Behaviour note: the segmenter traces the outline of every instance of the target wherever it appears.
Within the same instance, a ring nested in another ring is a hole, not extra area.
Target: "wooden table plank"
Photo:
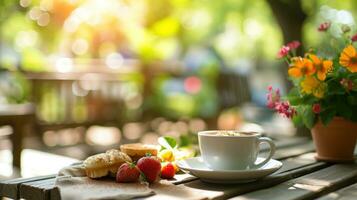
[[[317,162],[314,158],[314,156],[317,154],[310,152],[312,153],[307,153],[294,157],[287,158],[280,161],[283,161],[283,166],[276,172],[273,174],[278,174],[284,172],[288,172],[288,171],[296,169],[300,167],[305,167],[314,164],[318,163]]]
[[[308,141],[299,145],[290,146],[283,148],[278,149],[274,155],[273,158],[276,159],[283,159],[291,157],[300,155],[305,153],[312,152],[316,149],[315,148],[314,145],[312,141]]]
[[[35,181],[49,179],[53,178],[57,175],[47,175],[45,176],[41,176],[29,178],[21,178],[3,181],[0,181],[0,197],[6,197],[14,199],[18,199],[20,195],[19,194],[19,188],[21,184],[30,182]]]
[[[55,187],[55,176],[54,178],[43,180],[34,181],[21,184],[20,187],[20,197],[26,199],[34,199],[38,200],[53,199],[58,199],[59,197],[59,193],[58,188]],[[188,182],[196,179],[198,178],[188,174],[177,174],[174,179],[170,181],[174,184],[180,184]]]
[[[168,180],[172,183],[176,185],[177,185],[193,181],[198,179],[198,178],[192,175],[183,173],[184,174],[177,174],[175,175],[175,179],[173,180]]]
[[[353,200],[357,199],[357,183],[354,184],[336,191],[328,194],[317,199],[320,200],[334,200],[338,199],[343,200]]]
[[[276,186],[246,194],[232,199],[237,200],[249,200],[253,199],[256,200],[263,199],[286,200],[309,199],[315,198],[322,195],[355,182],[357,179],[357,164],[337,164],[318,171],[295,179],[290,180]]]
[[[53,188],[50,192],[50,198],[48,199],[53,200],[61,200],[61,197],[60,192],[58,187]]]
[[[292,146],[303,144],[311,141],[311,138],[305,137],[291,137],[289,138],[284,138],[280,140],[277,140],[273,139],[274,142],[277,147],[282,148]],[[266,146],[267,150],[269,147],[270,146]]]
[[[317,170],[328,166],[330,165],[322,162],[317,162],[314,158],[315,153],[310,153],[314,148],[312,141],[305,142],[299,145],[294,145],[283,148],[279,148],[276,152],[276,159],[282,159],[283,167],[279,170],[272,176],[258,182],[250,183],[246,184],[230,185],[222,185],[207,183],[205,183],[199,180],[192,181],[185,184],[184,185],[190,188],[194,188],[198,190],[198,192],[206,193],[210,198],[215,199],[223,199],[251,191],[253,191],[256,189],[268,187],[305,174],[316,171]]]
[[[38,176],[29,178],[22,178],[14,179],[10,180],[0,181],[0,197],[8,197],[13,199],[20,198],[20,186],[23,184],[50,179],[54,179],[56,176],[56,174],[51,174],[53,175]],[[77,163],[73,163],[73,165],[79,164]]]
[[[300,176],[302,176],[329,166],[329,164],[322,162],[318,162],[314,161],[313,154],[310,154],[311,159],[313,159],[312,163],[305,164],[299,161],[299,157],[295,158],[296,159],[296,165],[291,165],[285,168],[286,171],[281,171],[277,174],[275,174],[259,181],[250,183],[242,184],[227,185],[223,184],[216,184],[206,183],[199,180],[194,181],[182,184],[191,189],[195,189],[197,193],[198,192],[205,194],[211,199],[226,199],[241,194],[272,186]],[[282,161],[284,165],[286,161]],[[305,156],[303,160],[306,160]]]
[[[284,164],[282,168],[276,174],[280,176],[275,176],[272,180],[274,181],[279,180],[278,182],[284,181],[294,177],[300,173],[304,174],[317,169],[326,166],[321,163],[317,163],[313,158],[313,154],[309,153],[305,154],[306,152],[310,152],[314,149],[311,141],[304,138],[299,138],[297,139],[293,139],[290,141],[281,141],[277,142],[278,149],[276,152],[276,159],[284,159]],[[24,182],[20,182],[13,184],[14,193],[18,196],[29,199],[33,197],[26,194],[31,192],[29,191],[38,190],[33,194],[36,194],[36,197],[45,199],[51,197],[56,197],[58,190],[54,189],[54,177],[52,177],[52,180],[36,179],[36,178],[30,181]],[[181,174],[176,176],[176,180],[173,180],[172,183],[185,185],[197,181],[201,183],[196,177],[186,174]],[[300,172],[296,170],[299,168],[304,168]],[[290,173],[291,169],[295,172]],[[296,156],[293,158],[288,158],[292,156]],[[239,194],[234,192],[231,194]],[[0,190],[2,185],[0,183]],[[245,189],[244,191],[249,191]],[[298,156],[302,154],[302,156]]]
[[[28,199],[45,200],[50,198],[51,189],[52,190],[53,190],[55,186],[54,186],[56,178],[52,178],[50,179],[42,180],[25,183],[20,185],[20,198]]]

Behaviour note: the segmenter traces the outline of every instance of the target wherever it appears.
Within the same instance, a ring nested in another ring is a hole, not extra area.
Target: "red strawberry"
[[[119,168],[117,173],[116,180],[119,183],[123,183],[134,182],[138,181],[140,174],[139,170],[137,168],[134,163],[128,164],[130,163],[123,163]]]
[[[175,173],[175,169],[172,163],[167,163],[169,164],[164,165],[161,170],[161,178],[168,179],[172,179],[174,177]]]
[[[144,175],[146,179],[147,182],[152,183],[157,179],[160,173],[161,169],[161,164],[157,158],[155,157],[143,157],[139,159],[137,163],[137,166]]]

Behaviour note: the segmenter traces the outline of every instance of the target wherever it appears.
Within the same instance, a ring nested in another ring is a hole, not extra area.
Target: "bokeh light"
[[[158,141],[158,135],[156,133],[152,132],[145,132],[140,141],[145,144],[152,144],[156,145],[158,144],[157,139]]]
[[[119,144],[119,143],[121,139],[121,133],[119,129],[115,127],[106,127],[96,126],[92,126],[87,130],[86,139],[87,143],[93,145],[99,145],[106,146],[115,144]]]
[[[143,125],[139,123],[128,123],[123,126],[123,134],[127,139],[132,140],[136,140],[140,138],[144,132]]]
[[[85,54],[88,50],[89,46],[87,41],[85,39],[81,38],[80,38],[78,39],[77,39],[73,42],[72,47],[72,51],[77,55],[81,55]]]
[[[44,12],[40,14],[37,20],[37,24],[40,26],[47,26],[50,22],[50,17],[49,13],[45,12]]]
[[[194,94],[198,93],[201,89],[202,85],[201,80],[197,77],[192,76],[187,78],[186,78],[184,82],[184,86],[185,90],[189,93]]]
[[[119,53],[112,53],[107,56],[105,61],[108,67],[113,69],[117,69],[121,67],[124,61],[124,60],[121,54]]]
[[[58,72],[64,73],[72,71],[74,67],[73,64],[73,60],[70,58],[59,58],[56,60],[55,67]]]
[[[28,7],[31,3],[31,0],[20,0],[19,2],[20,6],[24,7]]]

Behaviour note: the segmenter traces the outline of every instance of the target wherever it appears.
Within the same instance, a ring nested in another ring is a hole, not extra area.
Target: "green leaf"
[[[173,149],[177,147],[177,143],[175,139],[171,137],[167,136],[163,136],[165,137],[160,137],[158,138],[158,142],[163,148],[168,149]]]
[[[303,125],[303,123],[301,115],[297,115],[293,117],[292,120],[295,126],[299,127]]]
[[[334,80],[335,81],[331,81],[328,85],[328,90],[327,90],[329,95],[341,95],[345,94],[345,90],[341,85],[339,82]]]
[[[301,104],[302,98],[300,96],[298,88],[294,87],[296,88],[292,88],[288,94],[287,97],[288,100],[291,105],[297,105]]]
[[[302,120],[305,126],[310,129],[314,126],[315,122],[315,115],[312,110],[312,107],[309,105],[307,105],[303,107]]]
[[[353,105],[357,105],[357,96],[348,96],[347,99],[349,104]]]
[[[191,143],[191,142],[190,138],[188,134],[184,134],[186,135],[180,135],[180,140],[179,144],[180,142],[179,146],[181,147],[185,146],[189,146]]]
[[[332,108],[328,109],[327,109],[320,113],[320,117],[322,122],[325,126],[328,125],[336,114],[336,110]]]
[[[311,105],[316,102],[316,98],[314,96],[310,95],[308,97],[307,95],[304,99],[303,97],[303,102],[302,103],[306,105]]]
[[[357,122],[357,106],[352,106],[351,111],[352,109],[353,113],[350,119],[352,120],[350,121]]]
[[[300,97],[294,96],[289,96],[288,99],[289,103],[294,106],[294,105],[298,105],[302,103],[302,99]]]
[[[350,73],[352,74],[348,74],[347,78],[351,80],[354,80],[354,83],[357,79],[357,73]]]
[[[347,119],[349,119],[350,118],[352,114],[352,110],[351,110],[349,105],[345,101],[341,100],[339,101],[337,101],[336,105],[336,109],[339,115]]]
[[[296,87],[295,87],[291,89],[288,94],[290,96],[291,95],[295,96],[299,96],[299,89]]]

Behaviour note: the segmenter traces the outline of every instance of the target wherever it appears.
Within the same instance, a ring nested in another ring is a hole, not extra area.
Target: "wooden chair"
[[[29,131],[34,118],[34,105],[29,103],[25,104],[4,105],[0,105],[0,125],[10,125],[14,132],[10,135],[10,139],[12,143],[13,162],[13,166],[20,168],[21,166],[21,153],[23,149],[23,140],[25,133]]]
[[[221,71],[218,77],[217,88],[220,102],[219,102],[221,109],[222,109],[239,106],[246,102],[249,102],[251,99],[251,95],[250,88],[247,76],[239,74],[240,73],[233,72],[229,70]]]
[[[64,74],[52,72],[50,73],[27,73],[26,76],[32,83],[32,90],[31,101],[37,105],[36,116],[38,127],[43,130],[52,129],[59,129],[69,127],[82,126],[89,126],[95,124],[120,124],[121,117],[119,112],[122,107],[122,97],[120,93],[121,81],[117,78],[115,74],[89,73],[66,73]]]
[[[67,73],[51,72],[32,73],[28,72],[24,74],[31,83],[32,87],[30,100],[36,105],[35,118],[35,126],[36,134],[42,137],[46,131],[56,131],[70,128],[83,127],[85,129],[93,125],[112,126],[121,127],[126,118],[124,97],[126,95],[124,90],[128,82],[127,77],[136,72],[137,68],[133,64],[118,70],[98,70],[103,68],[102,63],[98,63],[94,65],[97,69],[89,69],[85,71],[71,72]],[[81,140],[78,144],[82,143],[85,145],[84,135],[82,135]],[[49,150],[44,144],[45,150]]]

